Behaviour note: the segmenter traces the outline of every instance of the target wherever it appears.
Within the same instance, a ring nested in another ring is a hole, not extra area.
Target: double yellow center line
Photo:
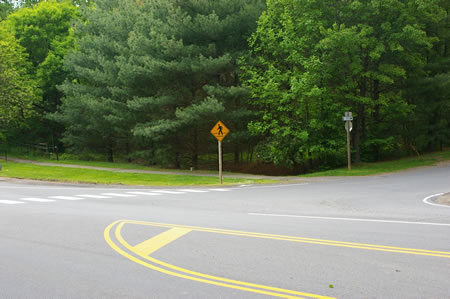
[[[378,245],[359,243],[328,240],[281,235],[250,232],[229,230],[180,225],[149,222],[137,221],[124,221],[128,224],[132,224],[171,228],[175,228],[193,231],[206,232],[230,235],[250,237],[294,242],[315,244],[332,246],[353,248],[371,250],[381,251],[403,253],[439,257],[450,258],[450,252],[419,249],[408,248]]]
[[[450,258],[450,252],[377,245],[308,238],[280,235],[210,228],[149,222],[124,220],[120,220],[111,224],[105,229],[104,236],[108,244],[116,251],[122,255],[135,262],[148,268],[173,276],[209,284],[251,292],[283,298],[314,298],[329,299],[330,297],[308,293],[250,283],[206,274],[193,271],[172,265],[149,256],[163,247],[193,231],[257,238],[324,245],[390,252],[446,258]],[[168,228],[168,230],[136,245],[132,246],[121,236],[121,230],[125,224],[142,225],[147,226]]]

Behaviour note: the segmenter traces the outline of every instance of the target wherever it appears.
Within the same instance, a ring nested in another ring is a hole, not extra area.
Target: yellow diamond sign
[[[211,133],[218,141],[222,141],[229,132],[230,132],[228,128],[220,121],[218,121],[216,125],[211,129]]]

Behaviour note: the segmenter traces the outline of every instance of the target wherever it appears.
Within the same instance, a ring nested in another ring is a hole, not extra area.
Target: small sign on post
[[[348,166],[348,170],[351,170],[351,160],[350,141],[350,133],[352,130],[352,121],[351,123],[352,119],[353,121],[352,112],[345,112],[345,117],[344,115],[343,119],[345,122],[345,126],[347,134],[347,154]]]
[[[219,181],[221,185],[222,183],[222,145],[221,143],[222,141],[230,131],[229,130],[221,121],[218,121],[215,126],[211,129],[211,133],[218,141],[219,170]]]

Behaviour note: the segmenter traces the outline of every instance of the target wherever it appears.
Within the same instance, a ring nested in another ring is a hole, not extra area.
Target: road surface
[[[288,185],[240,186],[229,188],[151,188],[35,183],[28,181],[0,180],[0,298],[288,298],[450,298],[450,206],[433,205],[433,195],[450,192],[450,165],[438,167],[425,168],[389,175],[311,180]]]

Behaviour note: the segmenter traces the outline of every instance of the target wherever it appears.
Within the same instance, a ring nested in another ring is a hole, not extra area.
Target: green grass
[[[41,157],[29,157],[24,159],[40,162],[53,163],[57,164],[72,165],[77,165],[108,168],[119,169],[134,169],[138,170],[161,171],[175,171],[170,169],[163,169],[156,167],[151,167],[143,165],[132,163],[120,163],[116,162],[96,161],[69,160],[62,160],[56,161],[58,160],[49,159]]]
[[[109,184],[137,185],[168,186],[199,185],[218,185],[218,177],[179,175],[146,174],[140,173],[124,173],[100,170],[70,168],[54,166],[43,166],[30,164],[18,163],[0,160],[0,164],[4,167],[0,172],[0,177],[43,180],[52,181],[82,183]],[[227,178],[223,178],[224,185],[241,184],[268,183],[274,181],[265,180],[247,179]]]
[[[78,165],[96,167],[110,168],[115,169],[122,169],[155,171],[176,172],[187,172],[191,169],[177,169],[163,168],[156,166],[148,166],[136,163],[122,162],[113,162],[101,161],[74,159],[68,159],[64,158],[64,154],[61,155],[62,159],[56,160],[56,154],[50,154],[51,158],[45,156],[41,153],[32,153],[20,151],[14,151],[9,154],[11,157],[40,162],[60,164],[67,165]],[[200,174],[204,173],[207,174],[215,173],[218,171],[206,170],[193,170],[193,173]],[[229,172],[224,171],[224,174],[229,174]],[[74,155],[72,155],[65,155],[70,157]],[[215,157],[217,158],[217,154]]]
[[[422,166],[430,166],[440,162],[450,160],[450,151],[443,152],[422,155],[418,157],[405,158],[397,160],[372,163],[363,163],[355,165],[352,165],[352,170],[350,171],[346,168],[342,168],[299,175],[302,177],[336,176],[363,176],[394,172]]]

